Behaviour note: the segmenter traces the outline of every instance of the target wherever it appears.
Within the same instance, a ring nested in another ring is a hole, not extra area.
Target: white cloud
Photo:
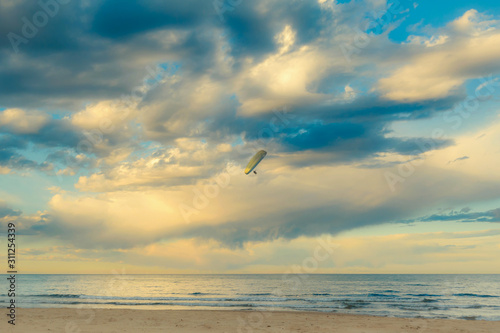
[[[410,43],[403,47],[411,47],[415,52],[406,64],[396,69],[388,76],[379,80],[376,87],[386,99],[404,102],[411,102],[444,98],[456,92],[464,83],[468,79],[480,77],[499,72],[497,64],[500,54],[500,32],[496,21],[485,21],[484,17],[478,14],[474,9],[467,12],[460,18],[446,26],[440,34],[427,39],[420,37],[411,37]]]
[[[43,126],[49,122],[50,117],[46,114],[41,112],[35,111],[26,111],[21,109],[13,108],[11,109],[7,109],[3,111],[0,111],[0,127],[5,127],[9,128],[13,132],[19,134],[30,134],[37,133]]]

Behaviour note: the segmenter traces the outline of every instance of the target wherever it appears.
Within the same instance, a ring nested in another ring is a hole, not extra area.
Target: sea
[[[223,274],[201,275],[129,275],[118,273],[101,275],[16,275],[16,305],[21,308],[80,308],[161,309],[178,309],[284,311],[311,311],[413,318],[448,318],[472,320],[500,320],[500,275],[411,275],[317,274],[313,275],[297,274],[247,274],[229,275]],[[3,308],[9,304],[7,275],[2,275],[0,304]]]

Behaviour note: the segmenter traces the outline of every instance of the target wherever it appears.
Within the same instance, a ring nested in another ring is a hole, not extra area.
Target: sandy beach
[[[17,315],[15,327],[7,323],[5,317],[0,324],[0,332],[65,332],[69,333],[98,332],[239,332],[375,332],[383,333],[402,332],[463,332],[500,332],[500,321],[455,320],[439,319],[411,319],[310,312],[269,312],[247,311],[153,310],[97,309],[82,309],[54,308],[52,309],[17,309]]]

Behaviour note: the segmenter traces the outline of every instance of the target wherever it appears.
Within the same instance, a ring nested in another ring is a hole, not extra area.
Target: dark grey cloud
[[[357,205],[355,201],[350,204],[340,204],[333,202],[320,206],[285,210],[279,210],[268,215],[253,219],[232,221],[216,226],[195,226],[176,235],[178,237],[198,237],[204,239],[215,239],[230,247],[239,247],[250,241],[267,241],[280,238],[293,239],[302,236],[318,236],[324,233],[337,234],[343,231],[350,230],[361,227],[389,223],[397,224],[404,223],[442,221],[483,222],[500,222],[500,208],[483,212],[471,212],[467,208],[447,214],[440,214],[407,220],[407,216],[417,216],[433,205],[453,206],[467,204],[473,200],[477,201],[488,200],[498,197],[497,182],[481,181],[464,178],[462,173],[423,169],[406,179],[405,185],[396,197],[388,199],[373,207]],[[428,190],[433,185],[433,191]]]
[[[0,60],[0,75],[5,79],[0,82],[0,94],[1,106],[38,107],[43,102],[45,108],[61,107],[74,109],[89,101],[118,98],[123,94],[128,94],[148,74],[144,66],[137,66],[137,59],[148,58],[150,64],[182,60],[189,69],[204,72],[213,67],[214,41],[220,38],[222,27],[212,2],[192,0],[184,1],[125,1],[108,0],[82,3],[74,1],[60,6],[57,14],[50,18],[45,26],[38,28],[35,36],[17,46],[19,52],[16,53],[7,35],[12,32],[22,37],[26,20],[32,23],[32,16],[43,9],[35,2],[22,2],[2,8],[0,24]],[[177,34],[176,39],[164,44],[164,35],[155,39],[154,32],[171,32]]]
[[[343,120],[336,122],[328,123],[300,118],[295,115],[286,120],[286,125],[275,121],[271,126],[269,116],[246,118],[239,117],[227,113],[225,117],[218,117],[209,122],[206,133],[201,133],[200,137],[210,138],[215,142],[219,142],[229,135],[237,135],[243,133],[249,147],[265,146],[281,152],[287,152],[312,151],[324,153],[333,153],[324,162],[349,163],[355,161],[360,161],[386,152],[404,155],[418,155],[432,150],[441,149],[454,144],[453,139],[437,139],[422,137],[413,138],[395,137],[387,136],[392,132],[387,129],[389,122],[384,121],[360,122],[355,122]],[[313,159],[312,164],[323,163]],[[275,133],[272,128],[277,128]],[[383,167],[388,165],[379,165]]]
[[[448,162],[448,164],[454,163],[460,161],[469,159],[469,157],[467,156],[462,156]]]
[[[10,134],[2,134],[4,133],[0,134],[0,145],[1,149],[23,149],[27,147],[28,141],[18,136],[17,136]]]
[[[214,239],[230,247],[241,247],[247,242],[262,242],[271,241],[279,238],[292,239],[302,236],[318,236],[325,233],[336,234],[342,231],[353,229],[364,226],[381,223],[392,220],[403,214],[402,208],[383,206],[371,209],[362,209],[358,207],[349,207],[333,203],[331,205],[315,207],[304,209],[278,212],[272,215],[250,220],[233,221],[217,226],[204,226],[196,227],[182,234],[182,237],[194,237]]]
[[[37,167],[38,163],[34,161],[27,159],[23,156],[15,151],[10,149],[0,149],[0,165],[8,167],[14,169],[31,169]]]
[[[9,18],[0,24],[1,39],[0,48],[1,55],[0,74],[4,79],[0,85],[0,98],[3,106],[38,107],[42,104],[47,109],[63,107],[73,109],[80,107],[83,103],[105,99],[118,98],[123,94],[130,93],[131,89],[140,82],[147,73],[143,66],[135,66],[136,57],[150,56],[153,63],[168,60],[168,56],[161,56],[164,50],[157,42],[147,42],[147,38],[140,42],[123,40],[117,36],[110,38],[105,34],[106,30],[104,23],[119,25],[121,30],[132,36],[135,32],[129,30],[139,26],[139,20],[134,22],[134,17],[130,17],[125,21],[120,18],[120,11],[136,14],[147,23],[149,17],[141,17],[137,9],[140,5],[130,2],[103,1],[89,2],[85,5],[75,0],[65,5],[61,5],[57,14],[49,19],[48,23],[39,29],[34,38],[28,38],[28,43],[18,45],[19,53],[15,52],[7,36],[10,31],[22,36],[22,29],[25,24],[23,18],[31,22],[33,15],[41,10],[36,1],[3,8],[3,16]],[[102,34],[92,26],[94,22],[103,29]],[[120,51],[116,48],[123,48],[125,52]],[[147,8],[146,1],[142,7]],[[114,12],[109,11],[113,5]],[[144,31],[139,28],[136,32]],[[118,56],[117,51],[123,55]],[[106,13],[110,16],[106,19]]]
[[[45,162],[40,164],[37,162],[27,158],[19,152],[28,147],[29,140],[25,138],[13,135],[7,134],[2,134],[0,131],[0,166],[7,167],[11,169],[38,169],[44,171],[50,170],[50,164]]]
[[[20,211],[12,209],[13,208],[8,207],[6,203],[2,201],[0,201],[0,219],[9,216],[20,216],[22,213]]]
[[[500,222],[500,208],[479,212],[473,212],[468,209],[463,209],[459,211],[452,210],[448,213],[435,214],[428,216],[415,219],[413,221],[433,222],[444,221],[470,222]]]
[[[124,2],[119,0],[107,0],[96,10],[92,20],[92,32],[98,35],[113,39],[129,37],[133,35],[163,28],[181,28],[186,27],[190,28],[195,27],[208,19],[215,16],[215,13],[212,2],[208,1],[189,0],[183,1],[164,1],[154,0],[146,1],[132,0]]]
[[[8,227],[8,223],[14,223],[16,227],[16,235],[35,235],[40,234],[36,229],[37,224],[45,224],[48,217],[48,215],[44,214],[39,214],[31,216],[26,215],[21,212],[17,210],[13,210],[8,207],[2,207],[2,203],[0,201],[0,226],[5,231]],[[3,219],[4,216],[7,219]]]
[[[364,209],[359,207],[336,204],[295,210],[282,211],[250,220],[237,220],[214,226],[199,226],[187,228],[188,231],[163,233],[145,236],[117,234],[116,230],[109,226],[105,220],[97,217],[89,223],[70,224],[56,216],[48,216],[46,220],[31,227],[34,232],[62,239],[72,239],[76,245],[86,248],[127,248],[154,243],[166,239],[189,238],[214,239],[231,248],[241,247],[248,242],[262,242],[271,241],[279,238],[292,239],[302,236],[318,236],[325,233],[336,234],[340,232],[357,228],[396,220],[417,209],[417,207],[408,210],[411,206],[402,202],[388,203],[375,208]],[[96,228],[100,230],[99,234],[94,233]]]
[[[55,159],[49,158],[42,162],[35,161],[28,157],[30,154],[30,144],[35,145],[36,149],[42,150],[45,149],[50,153],[51,150],[61,148],[70,148],[77,150],[79,142],[85,139],[83,132],[74,126],[66,119],[49,119],[36,133],[19,133],[8,125],[0,126],[0,165],[8,167],[12,169],[35,169],[47,172],[52,171],[53,167],[51,163]]]
[[[72,150],[66,149],[68,150],[58,150],[48,154],[46,158],[46,163],[52,163],[56,165],[60,165],[63,168],[68,167],[75,172],[79,170],[84,169],[87,171],[92,170],[95,166],[95,159],[87,156],[83,158],[77,158]]]
[[[204,239],[214,239],[232,248],[241,247],[248,242],[261,242],[271,241],[279,238],[292,239],[302,236],[319,236],[324,233],[335,234],[345,231],[368,226],[386,223],[399,223],[448,221],[471,222],[500,222],[500,209],[483,212],[471,213],[452,213],[445,215],[434,215],[420,219],[402,220],[406,216],[411,215],[427,205],[430,201],[424,200],[410,204],[404,200],[397,200],[372,208],[359,207],[333,204],[327,206],[323,206],[277,213],[273,215],[250,220],[233,221],[217,226],[198,226],[176,237],[198,237]]]
[[[24,138],[34,143],[50,147],[76,147],[83,137],[81,130],[75,127],[67,120],[63,119],[62,120],[54,119],[41,128],[37,133],[24,135]]]
[[[451,109],[464,99],[466,96],[463,91],[459,91],[454,94],[440,99],[422,101],[409,103],[386,100],[375,94],[366,94],[357,98],[353,102],[347,103],[338,103],[326,106],[315,105],[304,107],[299,107],[294,110],[297,114],[306,115],[311,118],[318,117],[322,119],[331,121],[338,120],[375,121],[383,121],[388,122],[398,120],[413,120],[429,118],[440,112]]]
[[[311,150],[326,150],[349,156],[360,158],[366,157],[375,153],[384,152],[391,152],[406,155],[416,155],[430,150],[443,148],[452,144],[453,140],[434,140],[427,138],[405,138],[383,137],[390,132],[379,126],[373,126],[373,124],[343,122],[345,123],[316,124],[288,130],[292,135],[286,135],[283,140],[285,145],[292,151]],[[432,142],[432,145],[427,143]]]

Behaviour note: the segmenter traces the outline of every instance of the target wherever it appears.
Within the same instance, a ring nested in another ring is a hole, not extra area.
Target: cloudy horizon
[[[0,1],[0,138],[0,221],[5,235],[8,222],[17,225],[20,273],[108,273],[117,268],[132,273],[279,273],[304,262],[328,234],[336,250],[313,272],[320,273],[500,273],[500,188],[499,157],[500,127],[498,102],[500,94],[500,6],[490,1],[444,1],[437,4],[428,1],[334,0],[291,1],[285,7],[281,1],[76,1]],[[247,162],[260,148],[269,152],[255,175],[242,173]]]

